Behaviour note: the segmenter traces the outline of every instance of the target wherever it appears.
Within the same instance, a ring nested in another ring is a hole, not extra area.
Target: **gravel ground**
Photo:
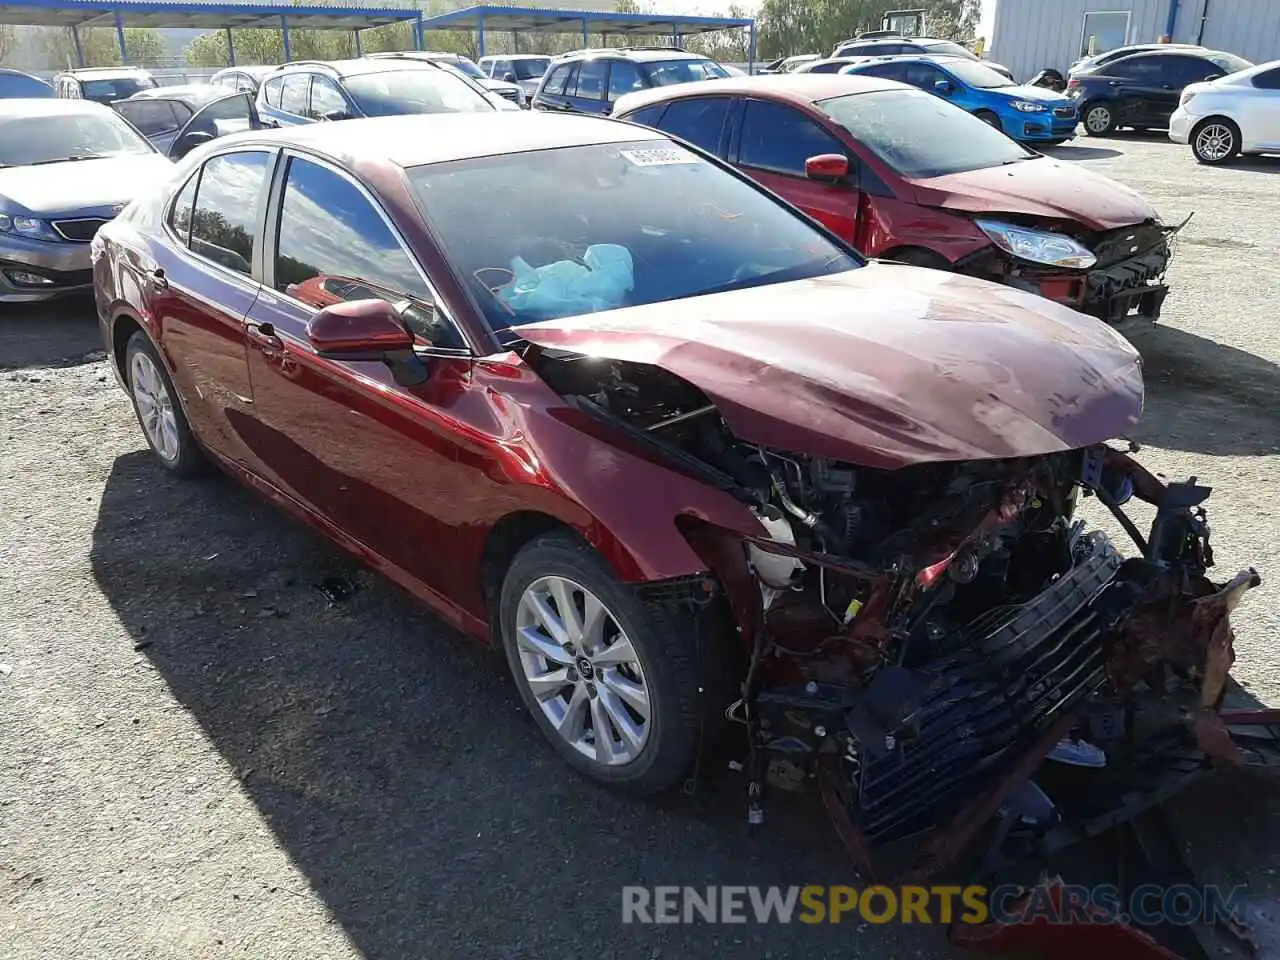
[[[88,306],[0,314],[0,938],[7,958],[256,958],[586,957],[951,957],[936,927],[623,927],[618,889],[625,884],[793,884],[850,882],[851,870],[813,803],[780,797],[762,835],[744,836],[739,785],[729,780],[705,796],[636,804],[599,791],[566,772],[524,716],[499,656],[470,645],[392,588],[359,570],[325,543],[224,478],[183,484],[160,474],[98,350],[97,332]],[[1251,564],[1273,577],[1280,569],[1276,493],[1280,486],[1280,324],[1273,299],[1280,288],[1280,162],[1256,162],[1225,170],[1198,169],[1185,150],[1157,139],[1119,138],[1063,147],[1057,154],[1119,178],[1151,196],[1168,219],[1197,214],[1183,235],[1163,327],[1134,338],[1148,362],[1149,407],[1140,432],[1147,462],[1171,477],[1197,476],[1215,485],[1212,517],[1221,572]],[[1245,883],[1274,917],[1280,886],[1280,809],[1274,789],[1223,777],[1179,801],[1176,821],[1203,879]],[[1237,616],[1238,675],[1260,701],[1280,706],[1280,653],[1274,586],[1253,593]],[[351,576],[360,590],[333,606],[312,586],[326,576]]]

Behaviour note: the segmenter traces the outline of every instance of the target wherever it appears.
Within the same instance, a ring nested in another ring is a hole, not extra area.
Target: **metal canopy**
[[[417,22],[420,16],[419,9],[406,7],[358,7],[220,2],[161,2],[157,0],[0,0],[0,24],[64,27],[119,26],[135,28],[254,29],[280,29],[283,21],[294,29],[332,29],[354,31],[403,22]]]
[[[424,29],[455,30],[491,30],[578,33],[586,23],[591,32],[608,34],[689,35],[734,28],[749,28],[754,26],[754,19],[672,15],[657,13],[625,13],[585,10],[563,10],[494,5],[479,5],[424,18]]]

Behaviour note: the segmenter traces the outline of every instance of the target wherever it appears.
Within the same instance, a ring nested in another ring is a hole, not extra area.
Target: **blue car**
[[[29,99],[34,98],[52,98],[54,94],[53,87],[45,81],[17,70],[6,68],[0,68],[0,99],[9,98]]]
[[[957,57],[931,56],[896,56],[856,63],[842,69],[840,73],[867,75],[903,82],[935,94],[970,112],[1015,140],[1026,142],[1061,143],[1074,137],[1079,119],[1076,102],[1063,94],[1040,87],[1016,84],[1007,77],[979,62]]]

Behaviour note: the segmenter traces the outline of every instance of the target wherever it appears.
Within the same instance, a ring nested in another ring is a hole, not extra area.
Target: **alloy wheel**
[[[1109,128],[1111,124],[1111,115],[1110,110],[1106,107],[1100,106],[1096,106],[1089,110],[1085,120],[1086,126],[1091,132],[1098,133],[1106,132]]]
[[[650,694],[636,651],[619,622],[600,599],[584,587],[563,577],[549,576],[533,581],[521,595],[516,612],[516,644],[524,680],[548,720],[562,738],[585,757],[607,766],[626,764],[637,758],[648,740],[650,729]]]
[[[1227,158],[1234,152],[1234,135],[1231,129],[1220,123],[1212,123],[1205,126],[1198,132],[1195,142],[1195,149],[1198,155],[1209,162],[1217,162]]]
[[[133,397],[144,432],[158,456],[167,463],[173,463],[178,459],[180,452],[178,428],[172,400],[164,380],[151,357],[144,352],[135,352],[130,363],[130,381]]]

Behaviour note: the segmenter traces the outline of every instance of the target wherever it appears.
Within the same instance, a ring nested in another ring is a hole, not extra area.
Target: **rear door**
[[[465,582],[475,571],[457,569],[455,543],[467,533],[464,504],[471,493],[459,465],[456,422],[448,410],[469,381],[471,359],[455,327],[442,311],[422,271],[373,196],[345,172],[308,156],[290,155],[276,183],[267,230],[274,243],[262,293],[249,316],[249,363],[256,416],[246,440],[263,463],[267,479],[427,589],[454,596],[471,593]],[[430,365],[428,381],[413,387],[399,386],[381,361],[329,361],[316,355],[306,335],[306,324],[322,307],[343,300],[375,297],[395,302]]]
[[[836,136],[809,116],[792,107],[770,101],[748,99],[744,103],[731,160],[751,177],[780,195],[847,241],[855,239],[860,198],[854,181],[832,184],[809,179],[805,174],[805,161],[810,157],[823,154],[840,154],[849,158],[851,171],[856,171],[856,162]]]
[[[607,114],[609,108],[605,95],[609,62],[603,59],[582,60],[576,74],[576,83],[569,101],[573,109],[579,112],[594,114]]]
[[[211,156],[184,184],[167,211],[165,229],[171,243],[150,245],[155,260],[144,265],[143,289],[149,311],[158,322],[161,347],[169,361],[169,369],[187,405],[185,410],[199,438],[219,454],[255,470],[254,458],[242,440],[242,426],[253,415],[246,349],[244,320],[259,293],[255,264],[260,260],[265,196],[276,154],[266,149],[256,148]]]

